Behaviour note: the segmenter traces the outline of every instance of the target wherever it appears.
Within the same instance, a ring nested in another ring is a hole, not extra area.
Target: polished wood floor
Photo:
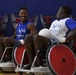
[[[12,73],[14,74],[10,73],[0,73],[0,75],[20,75],[18,74]]]
[[[0,75],[20,75],[20,74],[14,73],[0,73]],[[26,74],[22,74],[23,75],[28,75]]]

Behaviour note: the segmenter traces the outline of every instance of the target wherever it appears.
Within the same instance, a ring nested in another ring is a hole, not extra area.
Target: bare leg
[[[26,50],[29,60],[29,61],[31,65],[34,59],[35,54],[34,47],[33,35],[29,34],[30,35],[26,35],[25,40]]]
[[[42,50],[46,49],[47,51],[47,49],[50,44],[50,40],[47,38],[37,35],[35,35],[34,40],[35,51],[37,52],[38,50]],[[40,56],[38,56],[37,61],[38,66],[39,65],[43,65],[42,60]]]
[[[4,51],[5,47],[3,42],[4,38],[2,37],[0,37],[0,60],[1,58],[1,57]]]
[[[8,47],[14,47],[14,42],[15,40],[11,38],[7,37],[5,39],[4,37],[4,42],[5,48]],[[11,57],[12,53],[12,49],[7,49],[5,56],[5,57],[7,60],[8,61],[12,59],[12,55]]]

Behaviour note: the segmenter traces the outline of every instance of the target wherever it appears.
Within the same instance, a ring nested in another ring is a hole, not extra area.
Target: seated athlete
[[[21,44],[19,45],[24,44],[24,41],[23,41],[27,34],[32,34],[32,36],[33,36],[38,33],[36,29],[34,24],[30,22],[32,21],[28,20],[28,11],[26,7],[22,7],[19,12],[20,21],[17,26],[15,32],[13,36],[9,37],[2,38],[4,37],[0,38],[0,51],[1,53],[2,51],[1,56],[4,50],[4,48],[9,47],[13,47],[18,44],[18,45]],[[6,52],[4,59],[5,62],[6,60],[6,62],[10,60],[11,60],[11,58],[12,52],[9,48]],[[9,31],[11,31],[10,29]]]
[[[25,52],[27,52],[30,62],[30,63],[27,67],[29,70],[31,66],[34,58],[34,54],[33,53],[34,51],[32,50],[35,50],[35,54],[38,50],[41,50],[46,49],[47,51],[47,49],[51,43],[50,38],[53,37],[57,38],[58,39],[60,43],[68,43],[70,41],[75,39],[76,37],[76,21],[71,18],[70,17],[72,10],[69,6],[61,6],[58,11],[56,17],[57,19],[54,21],[52,23],[49,29],[48,28],[48,32],[50,31],[50,34],[48,33],[46,31],[41,35],[40,33],[35,35],[34,38],[30,35],[29,34],[27,39],[26,39],[28,43],[27,44],[25,40],[26,45],[30,48]],[[40,56],[38,56],[37,61],[37,65],[43,65],[43,64],[42,60]],[[48,35],[44,36],[43,35],[45,34],[49,34],[50,37],[46,36]],[[31,41],[33,42],[30,42]]]

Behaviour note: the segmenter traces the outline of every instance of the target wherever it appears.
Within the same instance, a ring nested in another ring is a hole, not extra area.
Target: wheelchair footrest
[[[25,69],[21,69],[19,68],[15,69],[15,72],[21,72],[29,74],[31,73],[35,73],[37,75],[38,73],[43,74],[50,75],[50,71],[48,67],[44,67],[40,66],[41,67],[34,67],[29,70]]]

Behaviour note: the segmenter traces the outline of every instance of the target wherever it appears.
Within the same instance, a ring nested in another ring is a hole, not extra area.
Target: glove
[[[21,39],[22,40],[18,40],[20,41],[22,45],[26,42],[25,41]]]
[[[59,41],[61,43],[65,43],[66,42],[66,38],[64,37],[56,37]]]
[[[25,43],[24,40],[16,40],[15,42],[15,46],[19,46],[24,44]]]

